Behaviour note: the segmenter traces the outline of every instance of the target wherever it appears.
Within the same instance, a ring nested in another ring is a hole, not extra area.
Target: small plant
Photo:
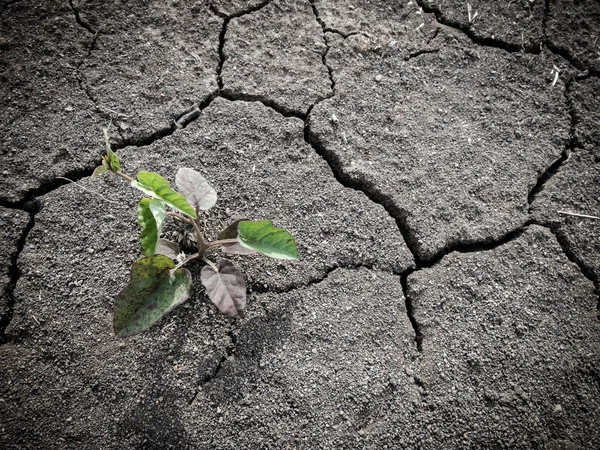
[[[213,207],[217,200],[216,192],[200,173],[188,168],[179,168],[176,177],[176,185],[180,193],[173,190],[166,179],[153,172],[139,172],[136,180],[121,172],[119,159],[110,147],[107,130],[105,129],[106,152],[101,165],[93,172],[93,178],[107,171],[114,173],[148,196],[139,202],[137,213],[141,230],[141,246],[145,257],[135,262],[131,269],[131,281],[116,297],[114,307],[114,332],[122,337],[141,333],[189,298],[192,281],[191,273],[182,267],[193,260],[200,259],[208,264],[201,269],[201,280],[210,299],[222,313],[233,317],[243,314],[246,304],[246,284],[242,273],[230,260],[223,258],[216,264],[207,258],[207,253],[220,247],[224,254],[245,255],[258,252],[270,257],[279,259],[298,260],[299,256],[293,237],[283,229],[274,227],[270,220],[252,221],[245,219],[237,220],[224,229],[213,242],[206,242],[198,220],[201,211],[206,211]],[[177,242],[161,239],[161,231],[167,217],[192,227],[193,231],[181,226],[175,234]],[[192,254],[185,253],[191,246],[195,247]]]

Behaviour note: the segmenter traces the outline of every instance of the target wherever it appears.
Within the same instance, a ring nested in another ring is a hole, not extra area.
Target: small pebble
[[[376,74],[375,80],[376,82],[380,82],[383,78],[384,77],[380,74],[378,74],[377,76]]]

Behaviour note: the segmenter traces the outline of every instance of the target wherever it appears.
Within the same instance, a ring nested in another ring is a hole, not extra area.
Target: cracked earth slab
[[[0,155],[2,159],[2,167],[0,175],[0,200],[16,203],[57,176],[84,170],[100,157],[101,148],[98,144],[102,123],[93,113],[94,105],[80,89],[77,74],[77,66],[87,53],[92,37],[78,26],[68,3],[56,0],[44,1],[27,1],[12,4],[0,18],[0,48],[2,52],[0,63],[0,96],[2,103],[0,110]]]
[[[81,0],[73,3],[82,18],[94,31],[99,33],[93,50],[80,67],[82,81],[100,112],[113,119],[126,142],[138,141],[160,130],[172,128],[176,118],[217,94],[218,43],[223,20],[211,13],[207,5],[200,3],[188,5],[184,2],[141,1],[137,0],[103,3]]]
[[[411,366],[416,356],[412,330],[406,314],[399,277],[363,268],[359,270],[337,269],[322,283],[281,295],[263,294],[256,300],[265,305],[266,312],[254,320],[254,326],[242,328],[237,338],[235,355],[224,363],[218,376],[203,386],[187,414],[190,420],[188,431],[195,434],[205,447],[220,448],[226,441],[228,448],[361,448],[368,443],[380,442],[386,438],[376,429],[393,401],[408,403],[419,396],[418,390],[404,369]],[[404,408],[406,424],[412,420],[408,410]],[[215,423],[221,424],[217,429],[210,427]]]
[[[598,149],[593,150],[575,149],[569,158],[560,169],[549,181],[533,203],[531,211],[534,218],[540,222],[547,224],[556,230],[560,238],[564,240],[569,250],[583,266],[592,273],[595,280],[600,280],[600,221],[571,216],[559,215],[558,211],[600,216],[600,186],[598,181],[600,177],[600,154]]]
[[[516,50],[522,49],[539,52],[544,38],[543,24],[545,11],[545,4],[543,0],[490,1],[478,0],[467,2],[459,0],[422,0],[420,3],[424,8],[435,12],[441,23],[458,28],[465,31],[477,41],[490,42],[495,41],[497,45]],[[471,21],[469,20],[468,3],[471,7]]]
[[[428,393],[427,402],[438,427],[447,422],[455,424],[454,434],[440,441],[451,448],[597,448],[600,444],[600,436],[597,425],[600,421],[599,381],[600,345],[600,324],[595,315],[597,297],[592,283],[583,276],[578,267],[567,259],[553,235],[545,228],[531,226],[518,238],[493,250],[468,254],[452,253],[434,267],[416,272],[408,277],[408,293],[423,334],[423,353],[417,373]]]
[[[257,12],[233,19],[228,25],[223,52],[225,59],[222,71],[223,91],[226,95],[246,99],[259,99],[270,104],[275,104],[277,109],[304,117],[311,105],[331,94],[331,84],[327,67],[323,65],[322,56],[327,50],[322,30],[314,15],[311,5],[307,0],[295,0],[293,1],[274,1]]]
[[[0,207],[0,324],[4,325],[8,323],[10,312],[10,305],[9,290],[12,289],[11,282],[14,275],[13,258],[19,250],[19,241],[29,221],[29,215],[24,211]]]
[[[353,267],[365,265],[399,273],[413,267],[414,262],[393,220],[380,205],[374,204],[362,194],[338,184],[326,164],[303,140],[303,122],[294,118],[285,118],[259,103],[237,102],[217,98],[198,120],[176,134],[143,148],[130,148],[119,151],[122,170],[133,175],[142,170],[154,170],[173,181],[178,167],[189,167],[201,171],[218,192],[221,201],[206,216],[206,235],[212,241],[221,229],[238,218],[260,219],[267,218],[294,234],[302,260],[288,263],[254,255],[236,259],[250,284],[254,289],[283,291],[324,278],[333,268],[342,266]],[[60,188],[43,197],[43,209],[36,216],[36,224],[29,237],[19,262],[23,274],[15,295],[28,297],[32,289],[26,284],[46,280],[42,297],[59,298],[92,294],[106,281],[101,276],[106,270],[114,276],[115,289],[124,287],[127,281],[129,264],[140,257],[136,210],[141,194],[116,177],[107,174],[99,179],[83,179],[80,187],[70,184]],[[22,325],[27,329],[33,323],[25,315],[28,301],[18,300],[11,329],[16,334]],[[197,289],[195,298],[211,312],[214,308],[207,304],[202,289]],[[49,321],[51,313],[37,307],[38,320]],[[164,229],[167,237],[175,230],[172,225]],[[79,274],[79,259],[86,261]],[[36,293],[29,301],[36,303],[38,297]],[[102,195],[104,199],[92,194],[90,190]]]
[[[243,320],[235,322],[214,314],[201,302],[193,301],[173,314],[167,327],[154,327],[148,332],[124,341],[111,335],[109,304],[122,277],[116,274],[109,284],[103,281],[108,266],[124,265],[122,260],[110,264],[81,258],[78,266],[69,268],[74,280],[95,270],[101,280],[76,287],[70,296],[51,297],[49,291],[58,290],[52,279],[48,289],[40,278],[32,283],[30,273],[19,294],[19,302],[30,303],[26,296],[39,296],[36,306],[36,320],[27,334],[21,334],[18,341],[1,346],[0,420],[3,448],[48,448],[59,437],[61,448],[116,448],[146,446],[185,448],[232,448],[231,442],[247,445],[290,443],[309,438],[310,443],[345,441],[349,443],[380,439],[371,428],[379,422],[388,404],[398,398],[402,403],[421,395],[404,368],[411,365],[416,354],[411,327],[405,312],[400,277],[376,271],[336,269],[322,282],[281,294],[262,294],[254,297]],[[20,408],[5,409],[18,400]]]
[[[328,33],[330,45],[327,61],[332,68],[336,85],[336,96],[317,105],[309,117],[309,135],[346,180],[363,187],[384,202],[406,226],[410,245],[422,260],[428,261],[448,248],[459,245],[496,240],[527,221],[528,193],[536,185],[537,179],[561,154],[568,141],[570,123],[561,80],[553,88],[547,70],[553,65],[550,59],[473,45],[466,37],[441,32],[431,44],[421,43],[422,54],[410,57],[419,48],[415,37],[409,44],[383,49],[376,42],[361,34],[344,38]]]
[[[596,73],[600,72],[600,3],[594,0],[549,0],[549,13],[547,21],[547,38],[552,49],[567,57],[581,69],[590,69]]]

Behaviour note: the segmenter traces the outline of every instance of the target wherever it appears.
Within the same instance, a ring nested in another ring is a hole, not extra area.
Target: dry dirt
[[[182,1],[0,0],[0,449],[242,449],[503,449],[600,449],[600,221],[557,212],[600,216],[600,5],[594,0],[471,1],[445,0],[216,0]],[[122,340],[112,332],[113,299],[128,282],[130,264],[142,256],[135,208],[141,197],[117,177],[90,178],[104,151],[102,128],[110,123],[111,140],[126,173],[154,170],[172,181],[179,166],[198,169],[217,190],[220,202],[206,216],[206,233],[211,237],[236,218],[269,219],[293,232],[302,257],[299,262],[280,262],[256,256],[237,259],[248,285],[248,306],[244,319],[227,319],[209,302],[199,281],[200,263],[190,265],[196,287],[188,301],[148,331]]]

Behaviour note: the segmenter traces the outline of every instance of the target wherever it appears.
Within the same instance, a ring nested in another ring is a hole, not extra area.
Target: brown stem
[[[198,251],[201,257],[203,255],[206,249],[206,246],[203,234],[195,220],[191,220],[193,226],[197,237],[197,243]]]
[[[193,220],[187,217],[186,217],[179,213],[168,211],[167,214],[169,216],[175,217],[185,222],[185,223],[192,224]]]

